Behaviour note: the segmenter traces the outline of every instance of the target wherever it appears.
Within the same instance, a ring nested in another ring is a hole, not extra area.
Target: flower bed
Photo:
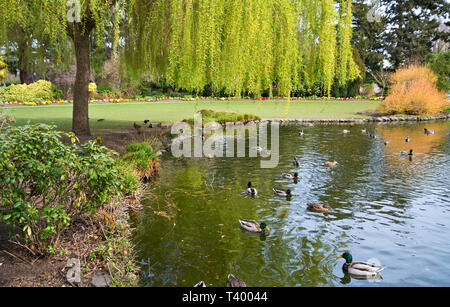
[[[275,97],[273,98],[263,97],[256,98],[246,97],[175,97],[157,97],[152,98],[146,98],[124,99],[119,99],[97,100],[93,99],[88,102],[91,103],[116,103],[139,102],[145,103],[146,102],[175,101],[183,101],[187,102],[192,101],[209,100],[213,101],[215,100],[219,101],[246,100],[260,100],[264,101],[283,100],[288,100],[288,97]],[[341,101],[364,100],[374,100],[376,101],[384,99],[381,97],[364,97],[358,96],[356,97],[292,97],[289,99],[293,101],[300,100],[322,100],[326,101],[337,100]],[[74,100],[50,100],[48,101],[25,101],[27,102],[17,101],[3,102],[3,104],[10,105],[16,105],[35,106],[42,105],[65,104],[72,104]]]

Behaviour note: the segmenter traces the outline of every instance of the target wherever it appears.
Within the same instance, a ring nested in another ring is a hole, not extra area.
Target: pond
[[[157,184],[150,187],[141,217],[137,218],[135,239],[141,261],[143,286],[192,286],[202,280],[209,286],[226,286],[227,274],[232,273],[251,286],[450,286],[450,135],[450,121],[442,122],[357,125],[280,126],[280,163],[276,169],[260,169],[260,158],[174,158],[169,154],[163,157],[161,175]],[[353,260],[378,262],[385,268],[380,279],[373,281],[355,279],[342,271],[343,260],[336,257],[346,251],[352,252]],[[266,222],[271,229],[264,235],[250,234],[240,229],[239,219],[249,219]],[[328,214],[307,211],[307,203],[328,203],[332,208]],[[272,188],[292,189],[294,195],[290,201],[276,196]],[[244,193],[250,180],[258,191],[256,199]],[[299,172],[299,182],[283,178],[282,173]],[[412,148],[416,154],[411,159],[398,154]],[[323,167],[325,161],[339,161],[337,168]],[[362,128],[376,135],[376,140],[362,133]],[[436,130],[434,135],[424,135],[424,128]],[[294,155],[301,165],[295,168],[292,162]],[[351,133],[344,134],[342,129],[347,129]],[[298,136],[303,128],[305,136]],[[411,142],[404,142],[409,135]]]

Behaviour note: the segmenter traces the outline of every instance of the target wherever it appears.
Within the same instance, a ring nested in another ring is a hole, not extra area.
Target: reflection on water
[[[358,125],[316,125],[312,127],[287,126],[280,129],[280,163],[277,169],[259,169],[259,158],[177,159],[167,156],[162,163],[163,169],[159,183],[151,188],[141,218],[137,220],[136,242],[139,248],[143,269],[142,284],[149,286],[192,286],[203,279],[208,286],[225,286],[227,274],[233,273],[250,286],[450,286],[450,240],[450,204],[449,200],[450,146],[450,122],[410,123],[362,126]],[[349,250],[357,261],[377,259],[384,268],[382,279],[371,281],[355,279],[342,271],[342,260],[335,257]],[[246,233],[240,229],[238,219],[251,219],[267,223],[271,229],[266,235]],[[316,202],[329,204],[332,208],[327,214],[310,212],[305,205]],[[273,194],[273,187],[293,190],[294,196],[290,202]],[[258,191],[258,196],[253,198],[244,194],[249,180]],[[281,176],[288,172],[298,172],[300,177],[297,183]],[[400,151],[413,149],[416,155],[410,159],[399,155]],[[324,161],[339,161],[339,166],[332,169],[323,166]],[[361,133],[363,127],[378,136],[375,140]],[[436,130],[436,135],[424,135],[424,128]],[[294,155],[301,165],[295,168],[292,162]],[[306,134],[302,137],[297,134],[302,128]],[[342,134],[343,129],[351,130],[349,134]],[[411,143],[404,142],[409,135]]]

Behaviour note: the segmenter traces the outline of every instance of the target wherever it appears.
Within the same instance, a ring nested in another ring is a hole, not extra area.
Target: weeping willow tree
[[[5,46],[12,38],[12,28],[22,29],[24,33],[15,35],[22,35],[21,39],[26,38],[25,44],[29,47],[37,45],[41,42],[46,42],[47,48],[51,48],[57,55],[57,62],[62,61],[65,55],[72,50],[67,50],[66,40],[71,40],[74,46],[77,70],[74,91],[73,121],[72,128],[77,135],[90,135],[88,116],[88,108],[89,94],[88,89],[90,74],[90,38],[94,32],[98,33],[97,38],[101,44],[104,37],[103,33],[107,25],[114,24],[118,26],[117,17],[124,1],[120,0],[43,0],[39,1],[25,0],[1,0],[0,5],[0,42]],[[41,57],[40,61],[45,63],[45,58]],[[120,39],[116,35],[116,40]]]
[[[276,89],[279,95],[289,96],[292,91],[310,86],[316,82],[321,82],[325,93],[329,94],[335,79],[344,84],[356,78],[359,72],[352,58],[351,38],[352,0],[341,0],[338,6],[331,0],[133,0],[129,13],[129,24],[127,28],[124,57],[134,59],[129,68],[138,75],[145,72],[155,79],[163,78],[169,85],[200,93],[207,85],[215,92],[225,91],[225,93],[238,96],[246,93],[258,96],[264,91]]]
[[[329,95],[331,86],[336,79],[341,84],[351,81],[358,73],[351,55],[351,0],[341,0],[338,6],[332,0],[101,0],[1,0],[0,5],[0,43],[8,39],[12,25],[20,25],[31,37],[28,45],[44,39],[53,46],[59,56],[68,53],[63,42],[70,38],[74,46],[77,70],[74,88],[73,131],[79,135],[90,135],[88,116],[88,89],[90,73],[90,38],[96,37],[100,46],[105,39],[105,30],[114,27],[114,50],[119,53],[122,67],[130,74],[138,78],[145,74],[154,80],[195,92],[201,92],[208,86],[213,93],[222,92],[238,96],[245,94],[258,96],[267,91],[272,95],[275,89],[278,95],[290,96],[292,92],[318,82],[323,85],[323,91]]]

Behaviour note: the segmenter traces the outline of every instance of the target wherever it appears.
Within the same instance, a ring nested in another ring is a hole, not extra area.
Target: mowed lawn
[[[174,123],[186,119],[193,118],[195,112],[204,109],[240,113],[249,113],[265,119],[314,119],[337,118],[354,118],[365,117],[355,113],[376,109],[380,102],[364,100],[358,101],[316,101],[310,100],[306,101],[216,101],[200,102],[172,102],[144,103],[98,104],[89,105],[90,126],[93,131],[133,129],[133,122],[140,123],[147,119],[154,123]],[[2,109],[7,113],[13,116],[16,120],[16,125],[21,125],[39,123],[53,123],[63,130],[70,130],[72,123],[72,105],[51,105],[49,106],[14,107],[9,107]],[[98,123],[99,119],[105,120]]]

